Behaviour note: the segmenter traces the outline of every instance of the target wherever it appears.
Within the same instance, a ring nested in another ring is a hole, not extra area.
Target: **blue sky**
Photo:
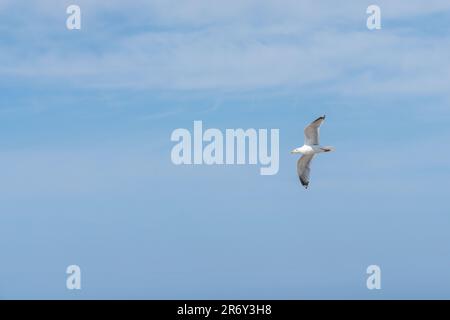
[[[442,1],[348,1],[337,6],[331,1],[127,1],[15,1],[0,0],[0,238],[0,298],[88,298],[174,298],[181,299],[248,298],[292,299],[309,298],[450,298],[450,212],[447,198],[450,175],[449,127],[450,115],[450,5]],[[280,128],[280,172],[274,176],[259,176],[259,166],[174,166],[170,159],[170,133],[177,128],[192,128],[193,120],[201,120],[207,128]],[[303,142],[303,126],[323,113],[328,117],[322,129],[322,143],[337,147],[337,152],[320,156],[313,163],[310,190],[301,189],[295,169],[297,157],[288,153]],[[67,31],[65,7],[76,2],[82,9],[82,31]],[[82,291],[67,291],[65,268],[72,263],[82,268]],[[366,7],[374,3],[381,7],[383,29],[370,32],[366,27]],[[382,271],[382,290],[370,291],[365,288],[367,265],[378,264]]]

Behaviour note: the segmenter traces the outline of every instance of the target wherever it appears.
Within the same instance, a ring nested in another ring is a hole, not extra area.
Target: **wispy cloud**
[[[448,13],[443,18],[449,18],[450,5],[439,1],[423,3],[419,1],[380,2],[385,23],[381,31],[371,32],[365,29],[365,3],[350,1],[338,6],[333,2],[295,1],[232,1],[225,4],[199,0],[186,2],[174,1],[134,1],[126,5],[119,1],[110,1],[106,7],[99,3],[80,1],[83,11],[83,29],[77,35],[61,28],[65,17],[63,2],[55,6],[53,1],[44,1],[28,6],[24,16],[31,19],[27,27],[14,21],[9,30],[15,37],[15,45],[1,44],[1,59],[6,62],[0,69],[3,76],[24,81],[37,81],[53,85],[62,81],[78,87],[183,90],[253,90],[281,87],[296,89],[314,85],[326,91],[355,95],[407,93],[412,94],[448,94],[447,85],[450,79],[450,65],[448,58],[450,32],[429,38],[416,30],[415,19],[443,11]],[[12,2],[3,2],[3,15],[24,8]],[[47,37],[40,37],[40,43],[33,41],[37,33],[30,30],[36,26],[49,32]],[[403,24],[390,26],[389,22],[400,18]]]

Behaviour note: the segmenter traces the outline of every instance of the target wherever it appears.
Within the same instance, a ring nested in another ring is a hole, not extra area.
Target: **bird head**
[[[301,149],[300,151],[301,148],[296,148],[292,150],[291,153],[292,154],[296,154],[301,153]]]

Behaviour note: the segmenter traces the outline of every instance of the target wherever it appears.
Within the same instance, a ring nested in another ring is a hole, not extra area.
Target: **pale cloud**
[[[29,81],[39,80],[48,84],[64,82],[78,87],[183,90],[255,90],[281,87],[296,90],[312,85],[329,92],[366,95],[383,93],[436,94],[448,95],[446,88],[450,78],[450,64],[446,58],[449,51],[449,34],[428,37],[416,32],[413,18],[450,10],[450,5],[437,0],[424,3],[420,1],[379,1],[384,19],[410,19],[411,23],[397,28],[385,26],[378,33],[365,30],[365,2],[350,1],[337,5],[333,2],[301,1],[235,1],[223,2],[194,0],[196,1],[133,1],[125,5],[122,1],[110,1],[106,7],[101,2],[79,1],[87,27],[77,36],[69,35],[67,30],[55,31],[55,21],[62,21],[60,9],[64,2],[55,6],[53,1],[42,1],[39,7],[28,5],[40,13],[28,23],[36,23],[56,36],[41,37],[41,43],[26,47],[28,25],[19,27],[19,31],[10,30],[16,35],[17,48],[2,46],[1,59],[8,62],[0,68],[0,74]],[[16,6],[10,2],[3,2],[3,11]],[[43,26],[47,18],[53,22]]]

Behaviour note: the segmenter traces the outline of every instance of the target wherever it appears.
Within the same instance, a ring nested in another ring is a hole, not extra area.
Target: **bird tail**
[[[331,152],[335,151],[335,148],[331,146],[325,146],[320,148],[325,152]]]

